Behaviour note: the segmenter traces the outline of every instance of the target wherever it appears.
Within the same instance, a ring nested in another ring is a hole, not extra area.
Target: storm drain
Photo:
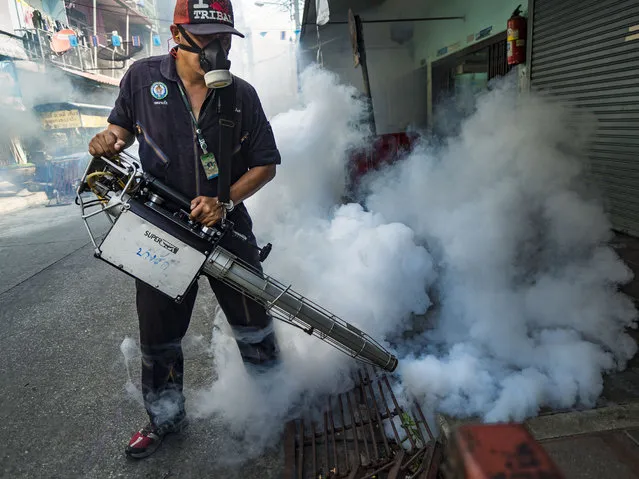
[[[357,386],[348,392],[330,397],[323,411],[322,418],[313,420],[303,417],[287,424],[285,439],[285,479],[435,479],[441,458],[441,448],[432,433],[419,404],[414,404],[408,411],[402,408],[394,394],[388,376],[375,372],[371,367],[358,371]]]

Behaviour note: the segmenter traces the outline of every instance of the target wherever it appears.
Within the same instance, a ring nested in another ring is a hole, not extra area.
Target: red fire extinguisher
[[[526,61],[526,19],[520,15],[521,11],[521,5],[519,5],[510,18],[507,23],[507,60],[509,65],[517,65]]]

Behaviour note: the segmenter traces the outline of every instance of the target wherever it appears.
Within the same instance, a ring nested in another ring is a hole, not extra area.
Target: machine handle
[[[162,197],[166,200],[175,203],[179,206],[189,212],[191,208],[191,201],[185,196],[168,186],[159,181],[158,179],[148,174],[145,174],[145,180],[150,190]]]
[[[260,262],[264,262],[266,260],[270,253],[272,248],[272,244],[268,242],[265,246],[260,249],[259,258]]]

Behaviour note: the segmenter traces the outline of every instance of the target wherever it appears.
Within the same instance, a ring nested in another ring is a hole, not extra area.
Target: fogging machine
[[[246,237],[234,230],[233,224],[227,217],[211,228],[190,220],[190,200],[142,170],[139,160],[125,151],[113,158],[95,157],[90,160],[77,191],[77,201],[81,208],[82,217],[94,247],[95,256],[179,302],[202,274],[217,279],[264,306],[273,317],[315,336],[354,358],[393,372],[397,366],[398,359],[364,332],[333,314],[275,279],[265,275],[220,246],[221,239],[230,235],[247,242]],[[230,183],[229,171],[220,164],[219,201],[228,202]],[[88,221],[98,215],[106,216],[110,224],[105,236],[96,236]],[[266,259],[271,248],[270,243],[259,250],[261,262]],[[95,195],[91,200],[85,197],[89,192]]]

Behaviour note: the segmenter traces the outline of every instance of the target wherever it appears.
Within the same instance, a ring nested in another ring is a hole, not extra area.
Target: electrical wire
[[[97,171],[87,175],[85,180],[87,185],[93,194],[94,193],[98,198],[100,202],[105,203],[109,200],[108,199],[100,195],[98,191],[94,187],[94,180],[97,178],[106,177],[109,179],[115,179],[118,183],[121,188],[124,189],[126,185],[121,179],[114,177],[112,173],[108,172],[101,171]]]

